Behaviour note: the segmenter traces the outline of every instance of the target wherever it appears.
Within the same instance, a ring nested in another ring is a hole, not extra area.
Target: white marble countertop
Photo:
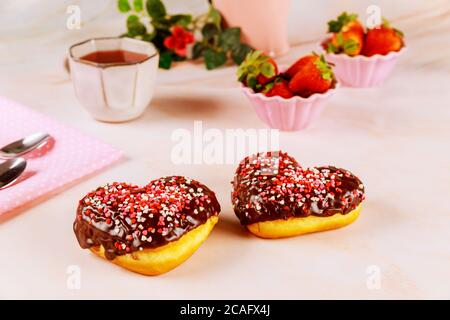
[[[361,216],[354,224],[339,230],[274,241],[263,240],[246,234],[234,216],[229,198],[235,165],[175,165],[170,161],[171,133],[178,128],[192,129],[194,120],[203,120],[206,127],[224,130],[228,128],[264,128],[235,82],[235,67],[230,66],[213,72],[204,71],[202,66],[187,63],[160,73],[156,95],[145,115],[136,121],[123,124],[104,124],[91,119],[76,100],[70,80],[62,66],[62,59],[69,44],[93,35],[113,35],[119,32],[117,20],[102,24],[94,23],[78,31],[56,32],[3,42],[0,48],[0,94],[16,100],[107,142],[125,152],[126,160],[36,205],[0,218],[0,241],[3,253],[0,265],[0,298],[143,298],[147,299],[260,298],[274,299],[329,298],[450,298],[450,153],[449,149],[450,133],[450,35],[449,8],[444,6],[438,14],[422,12],[415,19],[402,21],[410,50],[384,85],[373,89],[341,89],[330,102],[320,120],[309,130],[293,133],[280,133],[281,148],[294,156],[305,165],[337,165],[351,170],[366,183],[367,197]],[[143,184],[154,178],[177,173],[198,179],[216,191],[223,209],[220,222],[200,249],[185,263],[173,271],[159,277],[145,277],[127,271],[99,259],[79,248],[72,230],[77,201],[88,191],[108,181],[119,180]],[[81,288],[74,290],[67,286],[67,270],[72,265],[79,266],[81,273]],[[287,64],[313,47],[312,43],[295,46],[288,55],[278,60]],[[370,281],[379,270],[380,286],[370,286]]]

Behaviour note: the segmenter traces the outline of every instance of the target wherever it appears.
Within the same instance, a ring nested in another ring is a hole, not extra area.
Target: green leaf
[[[219,36],[219,46],[223,48],[226,51],[230,50],[240,45],[241,34],[241,30],[237,27],[238,28],[229,28],[224,30]]]
[[[277,82],[278,78],[277,80],[273,81],[266,84],[263,91],[264,93],[268,93],[271,89],[272,90],[276,83],[280,82],[278,80]]]
[[[140,12],[142,11],[144,6],[143,1],[144,0],[134,0],[133,3],[133,7],[136,12]]]
[[[358,14],[348,14],[347,12],[343,12],[342,14],[338,16],[337,20],[332,20],[328,22],[328,32],[336,33],[341,31],[344,26],[358,18]]]
[[[253,48],[246,44],[242,44],[242,43],[236,47],[232,49],[231,57],[234,62],[238,65],[239,65],[244,61],[247,56],[253,49]]]
[[[151,18],[155,20],[159,20],[163,18],[167,15],[166,9],[162,1],[160,0],[147,0],[146,5],[146,7],[147,11]]]
[[[195,59],[193,60],[200,58],[202,56],[205,49],[202,43],[197,42],[193,47],[192,55],[192,59]]]
[[[203,52],[203,55],[207,70],[211,70],[217,68],[225,64],[227,60],[227,57],[225,52],[221,51],[214,51],[213,49],[209,48]]]
[[[155,29],[156,29],[159,31],[164,31],[169,33],[169,34],[171,33],[170,30],[172,26],[172,24],[169,19],[168,19],[164,17],[157,20],[152,20],[151,22]]]
[[[345,40],[343,35],[340,31],[336,36],[336,38],[338,46],[343,46]]]
[[[333,71],[331,67],[325,59],[324,55],[320,55],[320,58],[314,62],[314,63],[319,71],[320,71],[322,78],[326,80],[332,80],[334,79],[334,75]]]
[[[208,21],[213,24],[219,29],[221,28],[222,17],[221,16],[220,12],[212,6],[210,6],[208,14]]]
[[[181,61],[185,61],[186,59],[186,57],[180,56],[174,53],[172,57],[173,61],[177,61],[177,62]]]
[[[326,49],[328,53],[338,53],[338,48],[335,46],[330,42],[327,44],[327,48]]]
[[[357,50],[359,46],[357,42],[356,41],[352,39],[347,39],[349,40],[344,41],[343,48],[344,52],[348,54],[352,54]]]
[[[257,86],[258,82],[256,78],[257,77],[249,77],[247,80],[247,86],[255,90]]]
[[[143,35],[142,34],[142,39],[143,41],[152,42],[152,41],[155,37],[156,36],[156,32],[154,31],[151,33],[147,33]]]
[[[118,0],[118,8],[120,12],[125,13],[131,10],[131,7],[128,0]]]
[[[404,33],[398,29],[394,28],[393,29],[395,33],[398,37],[402,38],[404,37]]]
[[[168,51],[167,51],[160,54],[159,67],[163,69],[170,69],[173,61],[172,53]]]
[[[139,21],[139,17],[135,15],[131,15],[127,17],[127,22],[128,36],[133,37],[146,34],[147,31],[145,25]]]
[[[336,21],[329,21],[328,24],[328,32],[333,33],[339,32],[340,28],[341,30],[341,24]]]
[[[139,17],[137,15],[133,14],[132,14],[128,16],[127,19],[127,24],[131,24],[134,23],[139,22]]]
[[[205,40],[209,40],[213,38],[217,35],[218,35],[220,31],[219,30],[216,25],[211,23],[208,23],[204,25],[202,29],[202,34]]]
[[[261,74],[267,78],[271,78],[271,77],[275,76],[276,73],[275,68],[273,64],[269,62],[265,62],[261,65],[260,70]]]
[[[169,21],[173,24],[179,25],[184,27],[186,28],[192,21],[192,15],[186,14],[177,14],[179,15],[174,15],[170,17]]]

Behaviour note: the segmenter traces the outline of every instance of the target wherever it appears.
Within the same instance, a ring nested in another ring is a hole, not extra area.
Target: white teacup
[[[153,96],[159,61],[159,55],[153,44],[146,42],[129,38],[95,38],[71,46],[69,50],[69,63],[73,82],[77,98],[96,120],[108,122],[122,122],[137,118],[145,111]],[[112,50],[124,50],[147,55],[145,59],[139,62],[98,63],[84,60],[80,58],[95,51],[110,51]]]

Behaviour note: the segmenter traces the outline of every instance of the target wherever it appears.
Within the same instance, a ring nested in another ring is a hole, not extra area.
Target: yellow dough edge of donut
[[[286,220],[280,219],[272,221],[268,221],[251,224],[246,226],[250,232],[259,237],[267,239],[273,239],[289,237],[310,233],[336,229],[348,225],[357,219],[361,210],[361,203],[357,208],[346,214],[337,214],[328,217],[310,216],[304,217],[290,218]]]
[[[205,223],[190,231],[177,240],[157,248],[145,249],[128,254],[118,256],[114,259],[109,261],[115,264],[132,271],[145,275],[153,276],[165,273],[177,267],[189,258],[200,246],[206,239],[218,221],[218,216],[212,216]],[[105,259],[104,250],[104,246],[96,246],[89,249],[100,257]]]

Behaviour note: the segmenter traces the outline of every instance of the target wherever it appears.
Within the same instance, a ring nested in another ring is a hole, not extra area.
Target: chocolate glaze
[[[364,199],[364,187],[361,181],[348,171],[331,166],[312,168],[302,168],[295,159],[281,152],[260,153],[255,156],[245,158],[240,164],[236,172],[233,184],[232,201],[234,210],[242,225],[247,225],[259,222],[282,219],[286,220],[293,217],[305,217],[310,215],[326,217],[336,214],[347,214],[358,206]]]
[[[73,228],[78,241],[82,248],[89,248],[99,246],[104,246],[106,258],[112,260],[117,256],[148,248],[156,248],[178,239],[191,230],[203,224],[211,217],[219,214],[220,206],[213,192],[200,182],[179,176],[159,178],[153,181],[144,187],[140,187],[124,183],[114,183],[101,187],[90,193],[80,200]]]

